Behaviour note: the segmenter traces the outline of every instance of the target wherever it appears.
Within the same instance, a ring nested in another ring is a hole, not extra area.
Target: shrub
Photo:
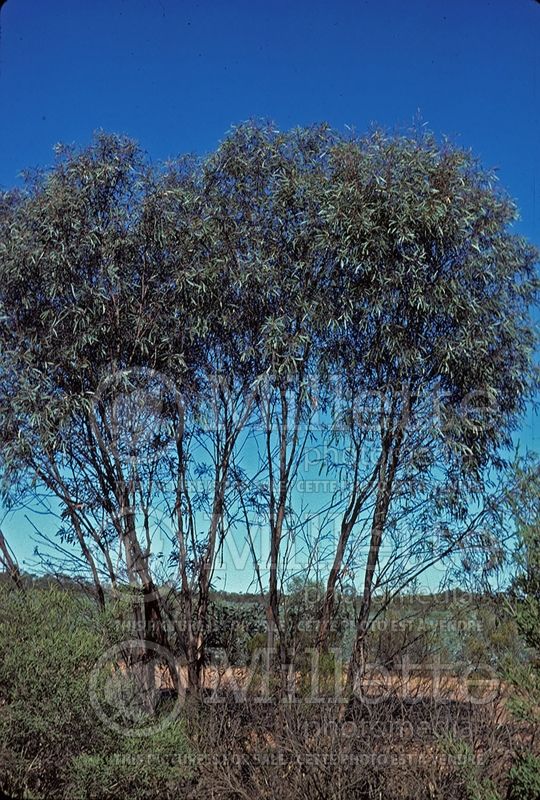
[[[510,771],[510,781],[509,800],[538,800],[540,797],[540,758],[531,753],[527,753],[519,757]]]
[[[133,800],[173,800],[189,780],[189,755],[183,723],[179,721],[162,728],[149,737],[139,738],[124,737],[117,745],[116,751],[93,754],[83,753],[76,756],[71,762],[67,793],[71,800],[98,800],[121,797]]]
[[[0,601],[3,611],[0,621],[0,737],[3,761],[5,765],[1,788],[10,794],[28,797],[61,797],[60,777],[75,754],[98,744],[99,734],[94,718],[88,712],[88,675],[102,649],[102,640],[96,622],[96,613],[88,601],[54,588],[29,590],[23,593],[2,586]]]
[[[2,611],[0,623],[0,762],[3,768],[0,774],[0,789],[12,796],[30,798],[97,797],[161,798],[171,797],[171,785],[187,772],[181,758],[188,752],[181,721],[176,720],[161,726],[152,718],[152,731],[144,736],[123,736],[95,713],[91,703],[89,679],[97,663],[111,643],[111,632],[115,629],[114,620],[96,608],[86,597],[53,587],[29,589],[24,593],[5,586],[0,588],[0,604]]]

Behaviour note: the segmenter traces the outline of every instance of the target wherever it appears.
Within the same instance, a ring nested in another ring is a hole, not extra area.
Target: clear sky
[[[155,160],[190,151],[202,153],[212,150],[232,125],[252,117],[270,118],[283,128],[326,120],[341,131],[347,124],[362,132],[373,122],[389,127],[406,126],[419,115],[437,135],[448,134],[455,141],[474,150],[486,167],[498,168],[501,181],[521,208],[519,230],[540,245],[540,3],[526,0],[265,0],[7,0],[0,13],[0,188],[14,185],[22,168],[51,163],[53,145],[59,141],[87,143],[96,128],[136,137]],[[530,445],[540,450],[540,433],[530,419],[523,433]]]

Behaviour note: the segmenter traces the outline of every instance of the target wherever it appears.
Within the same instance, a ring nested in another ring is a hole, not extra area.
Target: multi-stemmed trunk
[[[356,634],[348,670],[347,683],[352,692],[360,691],[366,668],[366,654],[367,638],[370,626],[370,615],[374,589],[375,573],[379,562],[380,550],[393,493],[395,480],[399,464],[406,424],[410,413],[410,399],[407,394],[405,401],[394,428],[387,430],[382,439],[381,459],[379,463],[375,506],[371,526],[369,550],[365,569],[363,591],[360,607],[356,619]]]

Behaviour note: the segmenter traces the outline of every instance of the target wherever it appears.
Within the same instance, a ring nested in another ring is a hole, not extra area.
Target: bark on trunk
[[[281,424],[279,450],[279,490],[277,502],[274,493],[274,480],[272,466],[272,457],[270,443],[270,425],[267,432],[267,448],[269,468],[269,477],[271,498],[270,503],[270,561],[267,617],[268,621],[267,641],[268,659],[269,666],[272,671],[277,667],[279,671],[281,692],[286,691],[286,682],[285,675],[288,664],[288,654],[284,635],[280,625],[280,616],[279,605],[280,601],[279,582],[279,556],[285,518],[289,473],[291,460],[287,458],[288,417],[289,413],[286,391],[283,387],[280,391],[281,411]],[[276,649],[276,640],[279,641],[277,665],[275,660]]]
[[[1,530],[0,531],[0,561],[4,566],[8,574],[15,585],[19,589],[24,589],[22,578],[18,564],[8,545],[6,540]]]
[[[321,612],[317,641],[317,648],[321,654],[328,651],[330,629],[334,612],[337,581],[341,576],[346,549],[349,539],[367,498],[371,494],[380,466],[380,458],[362,490],[353,496],[342,521],[340,532],[333,563],[328,577],[325,595]]]
[[[401,413],[395,427],[384,436],[383,441],[375,508],[372,523],[369,550],[365,573],[362,600],[356,623],[356,636],[348,672],[347,685],[354,690],[360,684],[365,673],[366,661],[366,641],[369,628],[369,618],[372,600],[375,571],[379,560],[380,548],[392,497],[393,488],[399,461],[406,423],[410,413],[409,395],[407,394]]]

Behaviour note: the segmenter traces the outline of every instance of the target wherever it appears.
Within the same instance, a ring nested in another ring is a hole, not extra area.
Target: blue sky
[[[202,153],[212,150],[232,125],[251,117],[271,118],[282,128],[325,120],[342,131],[347,124],[362,132],[373,122],[392,128],[407,125],[418,115],[434,131],[474,150],[486,167],[497,168],[501,180],[522,211],[518,230],[540,245],[540,5],[532,0],[343,0],[315,0],[183,0],[8,0],[0,14],[0,188],[15,185],[22,168],[51,163],[53,145],[59,141],[87,143],[96,128],[136,137],[155,160],[190,151]],[[540,432],[531,417],[522,432],[529,445],[539,450]]]

